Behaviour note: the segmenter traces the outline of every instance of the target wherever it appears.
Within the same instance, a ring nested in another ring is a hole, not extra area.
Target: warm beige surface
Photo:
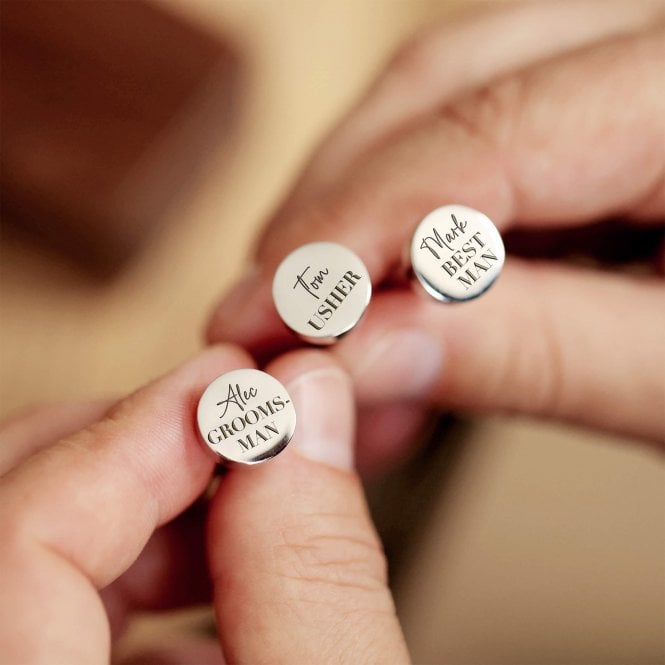
[[[3,241],[1,276],[2,357],[1,408],[3,415],[32,402],[123,393],[183,359],[200,345],[200,331],[211,304],[237,275],[256,230],[316,139],[368,81],[396,43],[419,26],[454,7],[431,2],[299,0],[229,2],[169,0],[174,6],[210,26],[236,35],[250,66],[245,108],[234,147],[214,155],[204,184],[173,216],[173,222],[140,259],[112,283],[99,285],[13,241]],[[481,663],[655,663],[664,661],[663,471],[659,459],[636,446],[620,447],[604,440],[583,441],[579,431],[493,420],[479,424],[454,478],[440,498],[428,533],[399,589],[400,608],[416,662]]]
[[[665,494],[661,459],[650,451],[636,449],[627,442],[518,419],[486,419],[472,429],[462,461],[437,501],[424,539],[411,562],[397,594],[406,632],[417,663],[479,663],[497,665],[553,665],[568,664],[603,665],[664,663],[663,632],[665,578],[663,516]]]

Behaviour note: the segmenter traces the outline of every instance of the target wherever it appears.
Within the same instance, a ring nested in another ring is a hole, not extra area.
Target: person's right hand
[[[289,251],[312,240],[332,240],[351,247],[367,263],[375,285],[386,285],[417,221],[433,208],[448,203],[467,204],[488,214],[503,232],[579,228],[610,217],[620,217],[640,231],[665,214],[665,112],[663,3],[542,2],[506,7],[446,25],[405,47],[354,111],[321,146],[297,186],[261,237],[257,255],[258,270],[232,293],[214,313],[208,329],[209,340],[239,342],[259,355],[280,348],[289,338],[271,303],[270,286],[275,267]],[[665,431],[665,363],[663,290],[661,277],[596,271],[562,262],[534,262],[510,256],[496,286],[477,302],[446,306],[402,289],[378,289],[362,324],[332,350],[354,376],[361,401],[372,415],[372,428],[361,428],[365,459],[389,456],[406,445],[406,437],[422,418],[424,405],[512,411],[563,419],[661,442]]]

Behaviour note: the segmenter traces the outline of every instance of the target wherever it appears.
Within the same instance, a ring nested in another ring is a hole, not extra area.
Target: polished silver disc
[[[208,447],[225,462],[244,464],[254,464],[268,460],[283,450],[292,438],[296,423],[296,415],[292,401],[283,385],[269,374],[255,369],[238,369],[222,375],[209,384],[200,399],[197,411],[197,421],[200,434]]]
[[[429,295],[440,301],[465,301],[478,297],[490,288],[501,272],[505,258],[505,250],[501,236],[492,221],[483,213],[463,205],[446,205],[431,212],[419,223],[412,237],[410,248],[411,265],[414,276]]]
[[[315,242],[298,247],[284,259],[276,271],[273,282],[273,297],[275,306],[284,323],[302,339],[314,344],[330,344],[355,327],[363,315],[370,301],[372,289],[371,282],[367,269],[359,257],[346,247],[332,242]]]

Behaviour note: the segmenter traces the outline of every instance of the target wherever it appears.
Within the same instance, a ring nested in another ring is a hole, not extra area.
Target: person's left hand
[[[113,629],[119,628],[132,610],[171,608],[213,599],[221,643],[211,638],[176,642],[168,637],[138,662],[175,663],[267,662],[276,663],[344,662],[406,662],[408,657],[386,581],[384,556],[367,513],[359,481],[353,471],[353,401],[348,377],[325,354],[307,351],[287,355],[274,362],[268,370],[285,384],[297,409],[298,423],[293,443],[277,458],[256,468],[232,470],[223,476],[209,503],[196,501],[211,480],[214,461],[195,435],[195,405],[205,386],[218,375],[235,368],[253,366],[249,355],[233,346],[211,348],[183,366],[117,404],[103,403],[42,409],[0,428],[0,566],[3,574],[0,601],[0,661],[10,663],[94,663],[108,661]]]

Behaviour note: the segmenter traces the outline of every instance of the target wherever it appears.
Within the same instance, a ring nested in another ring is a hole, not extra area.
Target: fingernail
[[[390,331],[376,341],[363,360],[353,366],[352,372],[355,378],[358,392],[380,400],[426,397],[440,380],[443,367],[443,353],[441,344],[428,333],[416,328]]]
[[[345,470],[352,469],[354,460],[354,425],[355,411],[350,378],[340,370],[335,368],[323,368],[305,373],[286,386],[295,406],[297,417],[296,432],[289,447],[304,457],[311,460]]]

